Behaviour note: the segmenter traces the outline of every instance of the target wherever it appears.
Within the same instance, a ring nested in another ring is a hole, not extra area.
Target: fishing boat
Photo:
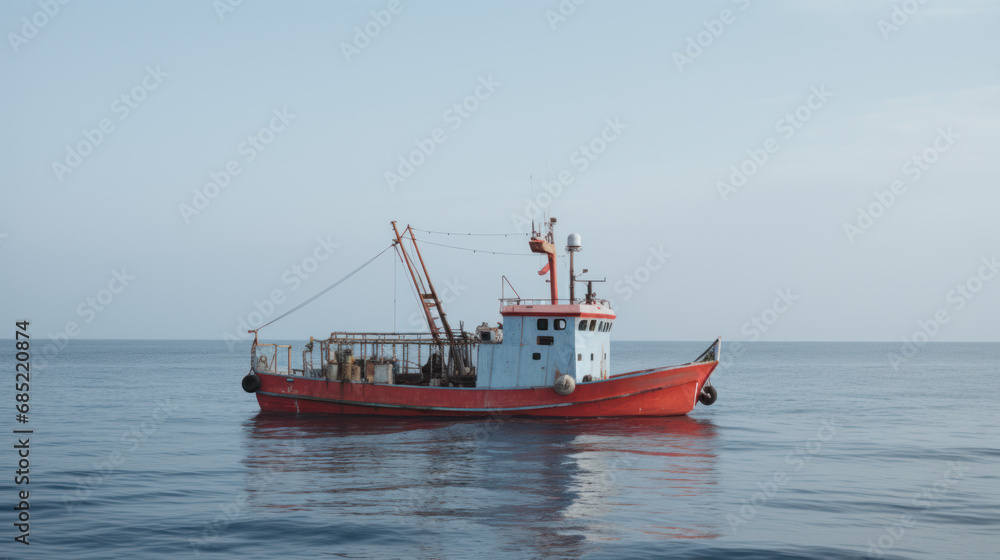
[[[505,277],[501,279],[500,321],[493,326],[485,321],[471,332],[451,327],[427,270],[412,227],[401,229],[392,221],[394,249],[412,283],[429,329],[424,333],[384,333],[334,332],[324,339],[310,338],[301,351],[301,367],[293,367],[292,345],[260,343],[256,328],[251,349],[250,372],[241,380],[244,391],[255,394],[263,411],[315,414],[446,417],[513,416],[571,418],[674,416],[689,414],[697,404],[712,405],[718,396],[709,379],[720,361],[721,337],[690,363],[611,375],[611,333],[618,319],[607,300],[597,298],[592,285],[599,280],[577,278],[574,268],[574,254],[583,248],[579,234],[569,234],[566,249],[569,254],[569,299],[559,299],[553,217],[533,229],[528,242],[531,252],[546,256],[548,262],[538,275],[548,275],[549,298],[523,300]],[[577,299],[575,284],[586,284],[586,294]],[[504,297],[507,286],[515,297]]]

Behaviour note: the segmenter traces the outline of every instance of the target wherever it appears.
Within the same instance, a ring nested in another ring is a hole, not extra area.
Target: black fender
[[[260,389],[261,385],[261,379],[256,373],[250,372],[241,380],[242,389],[248,393],[254,393]]]
[[[713,404],[717,400],[718,394],[717,390],[711,385],[708,385],[703,387],[699,395],[698,400],[704,405],[708,406]]]

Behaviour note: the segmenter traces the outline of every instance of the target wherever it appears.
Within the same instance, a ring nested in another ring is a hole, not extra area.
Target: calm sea
[[[74,341],[31,377],[29,424],[14,424],[12,341],[0,345],[0,363],[8,373],[0,401],[7,438],[0,453],[3,553],[6,557],[50,559],[119,558],[917,558],[998,558],[1000,535],[1000,344],[931,344],[894,369],[888,358],[900,345],[872,343],[761,343],[724,346],[725,363],[713,377],[719,401],[681,418],[580,421],[540,421],[500,418],[472,421],[416,421],[261,414],[254,397],[241,391],[239,381],[249,367],[248,349],[231,352],[219,341]],[[706,343],[615,343],[612,356],[615,371],[690,361]],[[14,542],[15,469],[14,428],[30,427],[30,546]]]

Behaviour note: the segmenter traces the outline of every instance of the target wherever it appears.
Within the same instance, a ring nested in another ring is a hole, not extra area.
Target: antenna
[[[547,185],[550,181],[549,168],[549,163],[550,162],[546,161],[546,183]],[[548,220],[548,215],[547,211],[543,211],[543,217],[547,222]],[[550,200],[550,205],[551,203],[551,198]]]
[[[569,254],[570,264],[570,300],[571,304],[575,304],[575,290],[576,274],[574,268],[574,254],[582,249],[581,236],[576,233],[571,233],[567,239],[567,243],[566,250]],[[587,273],[587,269],[583,269],[583,274]]]

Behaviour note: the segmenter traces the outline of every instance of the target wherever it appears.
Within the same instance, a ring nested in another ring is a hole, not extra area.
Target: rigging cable
[[[511,233],[468,233],[444,232],[425,230],[410,227],[413,230],[425,233],[434,234],[462,236],[503,236],[501,237],[531,235],[528,233],[515,232]]]
[[[393,333],[397,332],[396,328],[397,320],[397,297],[398,293],[397,286],[398,273],[397,268],[397,263],[396,259],[392,259],[393,261],[393,277],[394,281],[393,286]]]
[[[501,252],[478,249],[441,244],[422,240],[418,243],[432,245],[461,250],[470,251],[474,253],[485,253],[497,255],[526,256],[533,256],[535,253],[519,253]],[[403,237],[404,239],[413,240],[413,237]]]
[[[300,304],[276,318],[255,329],[255,332],[285,317],[298,310],[339,285],[364,268],[383,254],[396,245],[394,243],[380,252],[369,260],[334,283]]]

